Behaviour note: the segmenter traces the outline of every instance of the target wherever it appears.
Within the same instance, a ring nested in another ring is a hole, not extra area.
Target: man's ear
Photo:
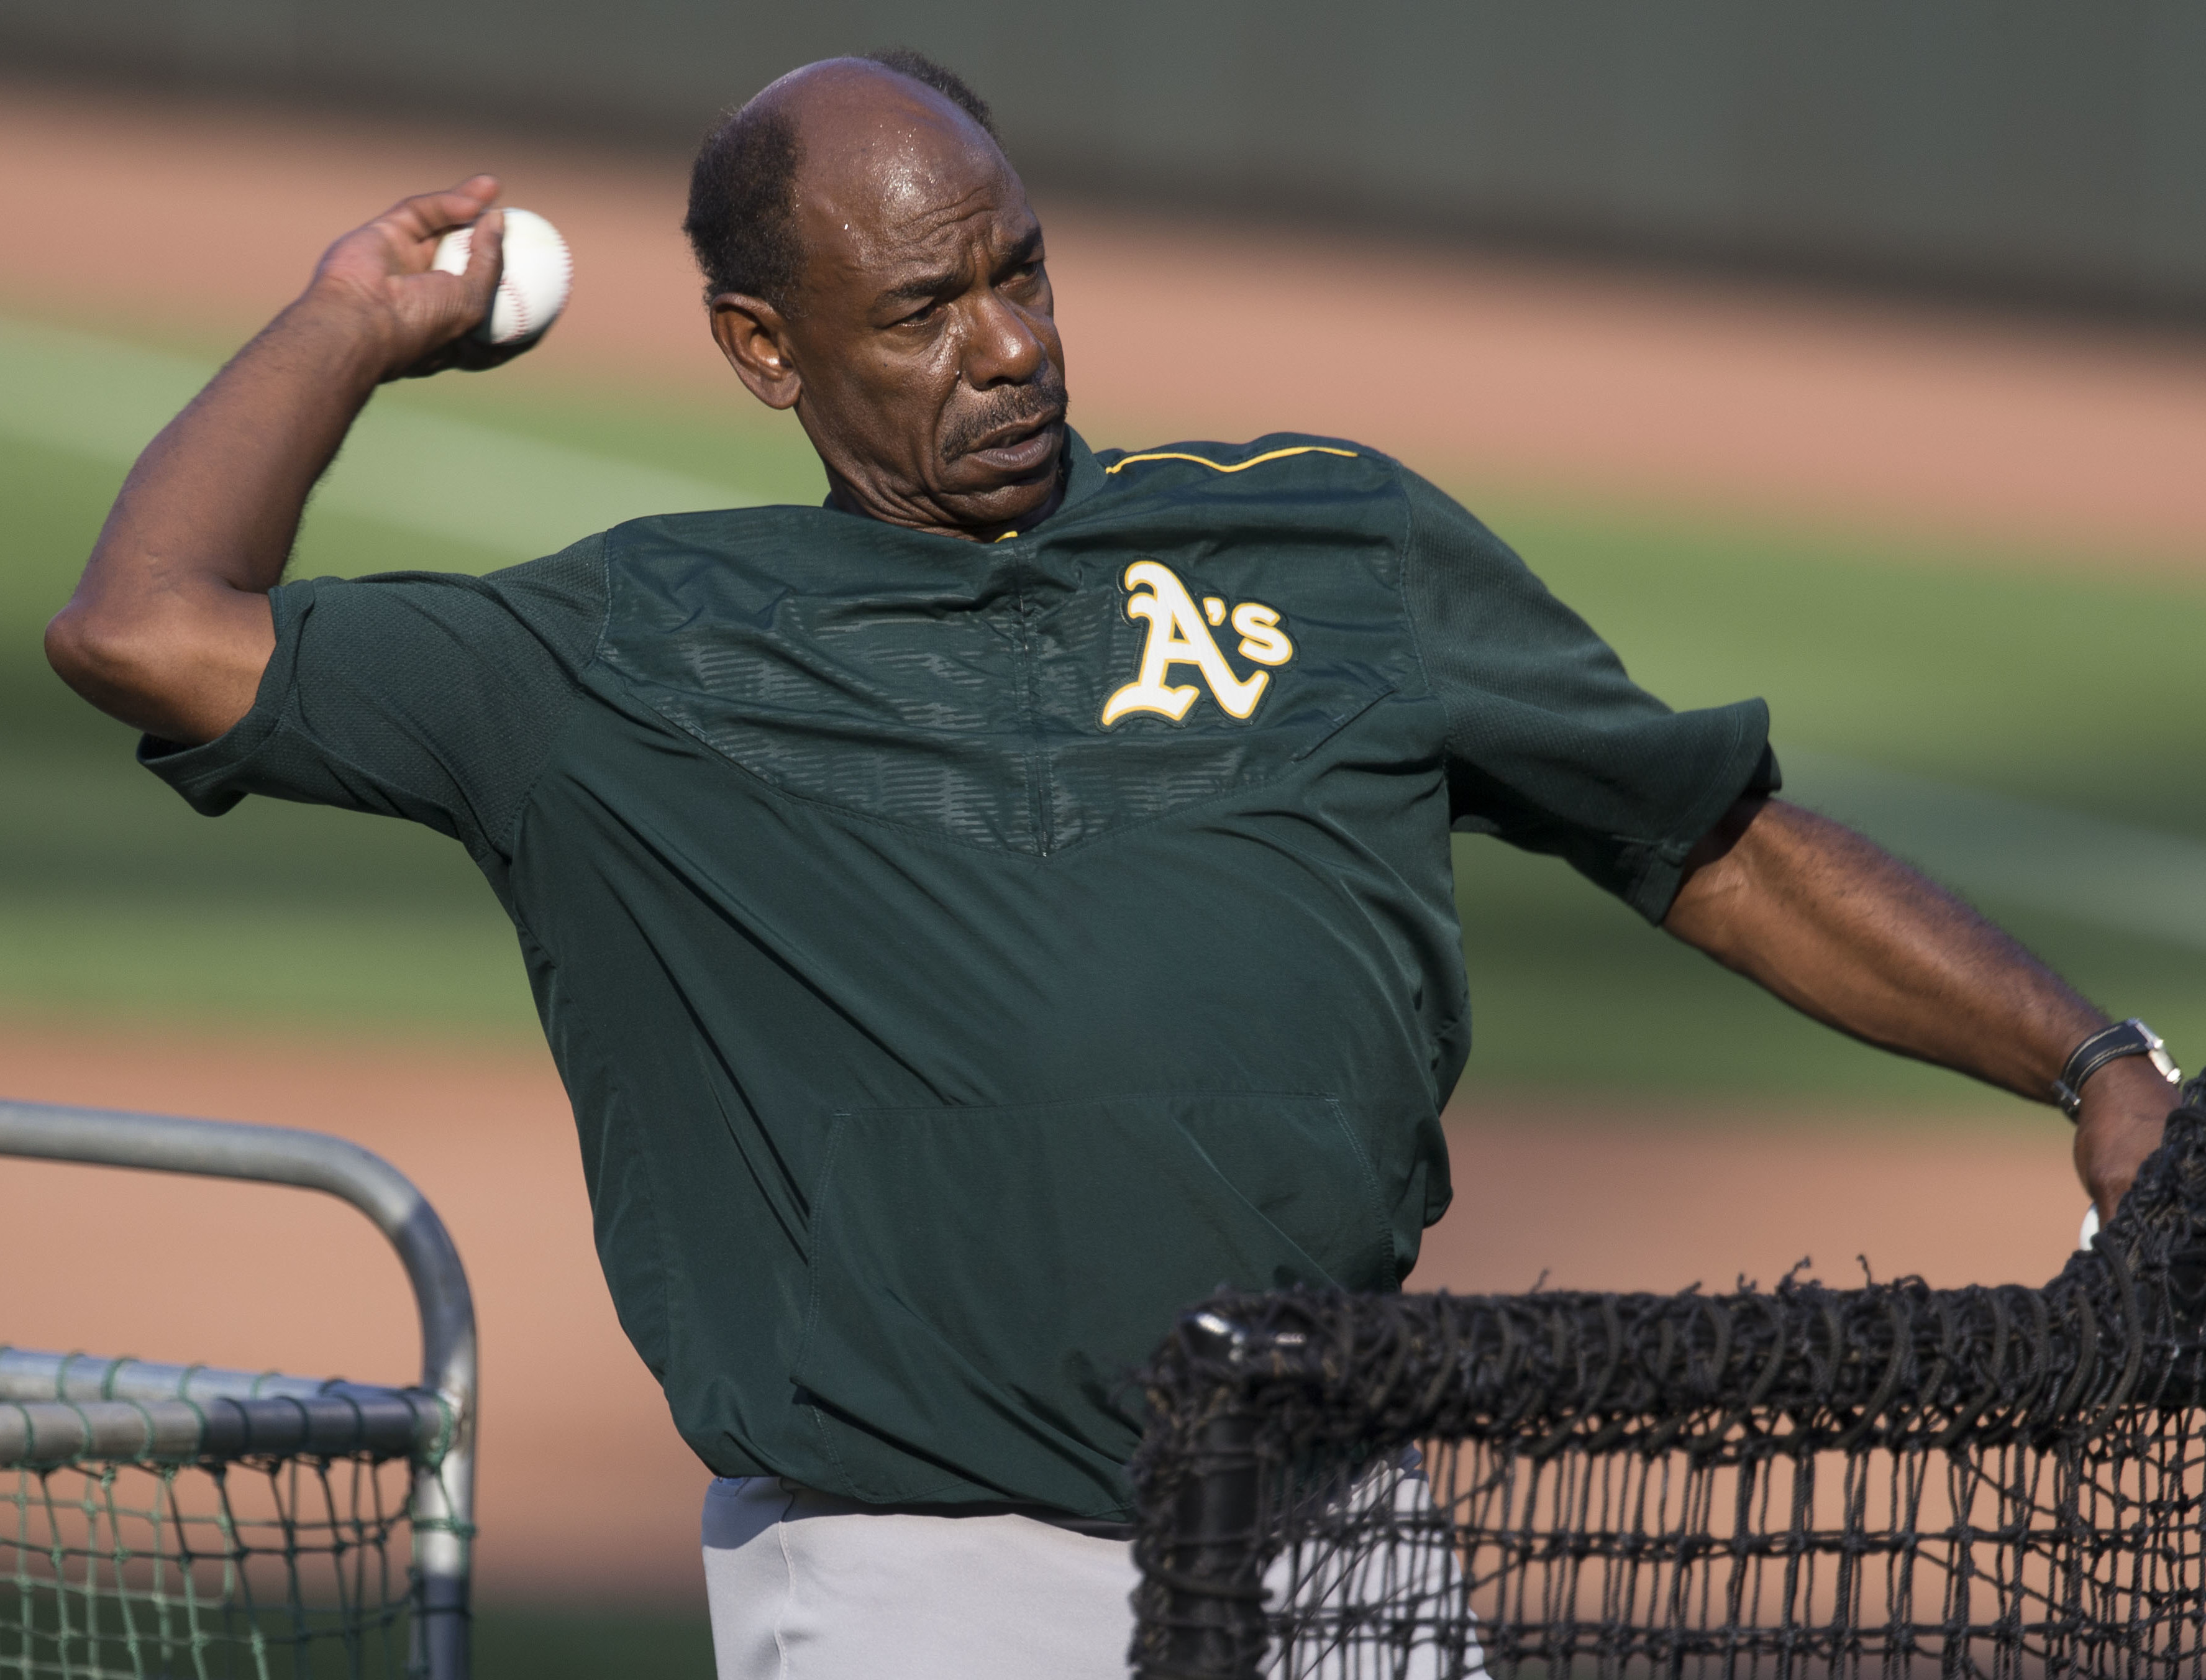
[[[759,401],[777,410],[795,407],[801,395],[802,380],[790,351],[786,323],[779,311],[763,299],[725,292],[710,301],[712,335],[739,378]]]

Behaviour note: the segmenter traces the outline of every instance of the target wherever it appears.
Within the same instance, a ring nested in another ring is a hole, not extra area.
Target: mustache
[[[990,434],[1011,426],[1051,423],[1063,419],[1068,404],[1065,382],[1053,364],[1045,361],[1033,379],[1019,386],[995,389],[978,396],[973,403],[947,416],[941,435],[940,448],[944,459],[951,461],[975,451]]]

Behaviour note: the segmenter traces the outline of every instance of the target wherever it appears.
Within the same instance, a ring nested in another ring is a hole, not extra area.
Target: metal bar
[[[206,1457],[231,1460],[252,1455],[275,1457],[366,1454],[386,1459],[432,1454],[445,1434],[445,1412],[436,1397],[420,1391],[355,1391],[308,1399],[289,1397],[180,1399],[0,1400],[0,1467],[47,1468],[89,1458],[109,1462],[184,1462]]]
[[[305,1378],[271,1371],[251,1372],[197,1365],[174,1365],[132,1358],[104,1359],[79,1352],[56,1354],[0,1345],[0,1399],[21,1401],[128,1399],[140,1400],[283,1397],[313,1399],[332,1394],[375,1395],[422,1392],[329,1379]]]
[[[375,1223],[397,1251],[414,1292],[423,1343],[422,1386],[449,1408],[450,1434],[441,1457],[416,1469],[413,1487],[412,1520],[418,1603],[414,1623],[414,1665],[432,1680],[465,1680],[468,1671],[468,1609],[478,1349],[471,1296],[460,1258],[434,1210],[405,1177],[374,1153],[343,1140],[297,1129],[0,1100],[0,1154],[283,1184],[319,1190],[349,1202]]]
[[[1255,1417],[1245,1409],[1221,1403],[1198,1431],[1175,1504],[1171,1543],[1151,1572],[1166,1586],[1158,1641],[1137,1641],[1139,1680],[1258,1680],[1267,1653],[1261,1466],[1255,1448]],[[1203,1310],[1183,1315],[1179,1332],[1191,1344],[1215,1356],[1237,1357],[1248,1336],[1243,1328]]]

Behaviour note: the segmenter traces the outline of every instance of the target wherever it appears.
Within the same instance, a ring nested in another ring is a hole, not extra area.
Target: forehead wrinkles
[[[984,194],[896,226],[879,244],[878,253],[882,271],[915,271],[930,274],[953,273],[968,281],[991,270],[993,252],[1011,241],[1003,235],[1009,219],[1002,206]]]

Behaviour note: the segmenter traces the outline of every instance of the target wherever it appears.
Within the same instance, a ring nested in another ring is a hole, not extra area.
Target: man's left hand
[[[2179,1101],[2179,1091],[2143,1057],[2128,1057],[2108,1064],[2084,1081],[2072,1153],[2078,1174],[2092,1197],[2102,1222],[2111,1219],[2119,1201],[2131,1187],[2143,1160],[2160,1142],[2167,1117]]]

